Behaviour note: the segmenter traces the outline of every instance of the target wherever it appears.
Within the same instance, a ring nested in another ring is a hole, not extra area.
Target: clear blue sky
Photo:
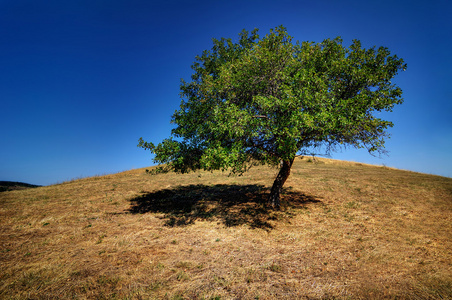
[[[405,102],[385,117],[395,123],[386,147],[390,155],[382,159],[374,158],[365,151],[348,150],[333,154],[333,158],[369,163],[452,177],[452,97],[451,70],[452,28],[450,18],[452,11],[450,1],[403,1],[397,0],[369,1],[287,0],[265,1],[260,0],[196,1],[83,0],[73,1],[49,0],[0,0],[0,123],[2,130],[0,149],[0,180],[19,181],[35,184],[46,185],[86,176],[99,175],[152,165],[151,154],[136,147],[139,136],[148,141],[158,142],[171,134],[170,116],[180,105],[179,86],[181,78],[189,79],[194,57],[212,46],[211,38],[230,37],[236,39],[240,30],[258,28],[262,36],[277,25],[284,25],[295,40],[320,42],[326,38],[342,37],[346,46],[356,37],[366,46],[385,46],[408,63],[408,70],[399,74],[395,81],[403,90]]]

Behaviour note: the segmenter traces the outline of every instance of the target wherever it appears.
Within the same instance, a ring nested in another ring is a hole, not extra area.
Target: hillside
[[[31,188],[39,187],[39,185],[35,185],[19,182],[4,181],[0,181],[0,192],[8,191],[13,190],[17,190]]]
[[[264,203],[277,170],[263,166],[254,168],[239,178],[220,172],[204,172],[181,175],[171,173],[151,175],[140,169],[111,175],[83,179],[50,186],[0,193],[0,299],[285,299],[376,299],[387,298],[410,299],[452,299],[452,179],[448,178],[361,164],[324,159],[306,159],[297,159],[285,187],[282,211],[275,212],[267,209]]]

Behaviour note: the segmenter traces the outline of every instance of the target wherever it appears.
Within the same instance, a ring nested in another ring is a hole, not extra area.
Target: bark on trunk
[[[271,189],[271,191],[269,199],[269,203],[273,208],[278,209],[280,208],[280,196],[282,189],[283,186],[290,174],[290,172],[294,159],[290,160],[286,160],[282,161],[282,165],[280,170],[275,180]]]

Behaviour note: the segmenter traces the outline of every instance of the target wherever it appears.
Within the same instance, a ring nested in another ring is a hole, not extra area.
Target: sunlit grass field
[[[152,175],[141,169],[110,175],[81,179],[56,185],[0,193],[0,298],[5,299],[391,299],[452,299],[452,179],[448,178],[355,163],[306,157],[295,161],[291,175],[285,185],[281,212],[266,208],[265,202],[278,169],[258,165],[239,177],[220,172],[200,172],[182,175],[171,173]]]

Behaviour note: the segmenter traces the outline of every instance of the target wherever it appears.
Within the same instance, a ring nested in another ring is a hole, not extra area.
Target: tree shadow
[[[288,219],[294,216],[294,209],[305,208],[310,203],[322,202],[312,196],[286,190],[283,193],[281,210],[277,211],[270,208],[266,205],[269,194],[268,190],[260,185],[228,185],[220,184],[211,186],[198,184],[178,187],[145,193],[132,199],[129,213],[135,214],[152,213],[163,213],[162,218],[166,219],[165,226],[183,226],[191,224],[198,220],[208,220],[221,222],[227,226],[235,226],[246,224],[253,228],[272,229],[271,221]]]

